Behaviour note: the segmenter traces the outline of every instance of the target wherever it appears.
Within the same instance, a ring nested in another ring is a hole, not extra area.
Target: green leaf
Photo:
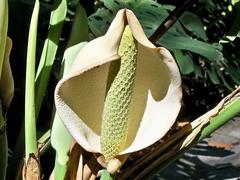
[[[211,81],[215,84],[221,84],[220,80],[219,79],[216,71],[216,67],[213,66],[215,65],[211,65],[211,67],[207,69],[207,73]]]
[[[233,66],[228,63],[227,65],[226,63],[224,67],[226,71],[232,79],[237,85],[240,85],[240,76],[239,67],[237,67]]]
[[[185,75],[194,72],[194,64],[191,57],[189,55],[185,54],[180,50],[176,49],[173,49],[174,56],[180,69],[181,73]]]
[[[117,11],[122,8],[126,7],[126,3],[125,5],[124,1],[116,0],[104,0],[104,6],[107,7],[107,8],[112,10],[113,11]]]
[[[44,44],[44,45],[38,68],[35,79],[36,85],[36,116],[38,116],[43,99],[46,92],[47,86],[48,84],[51,71],[55,58],[57,52],[59,41],[67,11],[67,0],[54,0],[53,6],[53,10],[51,14],[49,32],[48,31],[48,36]]]
[[[163,37],[157,42],[161,45],[170,49],[176,49],[187,50],[193,52],[202,56],[210,60],[219,61],[223,60],[223,56],[221,52],[217,49],[216,50],[215,46],[205,42],[190,38],[189,37],[175,36],[169,33],[165,33]]]
[[[180,19],[176,22],[175,23],[170,29],[171,30],[174,26],[176,29],[178,33],[179,29],[184,27],[185,28],[189,31],[193,33],[194,35],[203,39],[204,40],[205,40],[204,38],[206,35],[202,22],[199,17],[194,14],[190,12],[185,12],[181,17],[180,15]],[[173,11],[176,7],[172,5],[166,4],[164,5],[162,5],[165,9],[169,11]],[[198,32],[193,32],[196,30]],[[196,28],[200,28],[200,30],[198,29]],[[191,26],[193,25],[194,27]],[[169,29],[168,31],[170,32]],[[197,22],[194,22],[195,21]],[[207,40],[207,37],[206,38]]]
[[[240,0],[232,0],[232,4],[234,4],[234,5],[240,1]]]
[[[72,65],[74,61],[77,56],[77,55],[80,51],[87,43],[88,42],[83,42],[79,43],[66,49],[64,53],[62,65],[62,69],[60,70],[64,73],[62,75],[63,77],[69,73]]]
[[[30,154],[36,154],[37,152],[37,147],[36,126],[35,105],[35,84],[34,80],[35,76],[35,72],[36,50],[37,32],[38,22],[38,18],[40,6],[40,4],[38,0],[36,0],[35,3],[34,7],[30,24],[29,34],[28,38],[27,57],[26,73],[25,102],[25,151],[26,161],[27,161]]]
[[[209,11],[214,9],[215,7],[215,5],[212,0],[199,0],[199,4],[203,4],[203,7],[207,9]]]
[[[199,65],[194,64],[194,72],[197,78],[203,78],[204,77],[203,74],[202,70]]]
[[[167,16],[168,14],[167,10],[161,5],[156,2],[151,0],[147,1],[133,0],[124,1],[116,0],[104,0],[104,4],[106,8],[102,8],[98,9],[98,11],[89,17],[89,22],[90,22],[89,26],[91,30],[91,31],[95,37],[98,37],[104,34],[107,30],[111,22],[119,9],[126,8],[130,9],[133,11],[140,21],[140,22],[144,28],[144,30],[152,30],[156,29]]]
[[[234,8],[233,13],[234,18],[231,28],[227,37],[229,39],[231,40],[229,41],[234,41],[237,36],[239,35],[240,31],[240,1],[236,2],[233,8]]]
[[[231,86],[226,80],[222,71],[218,69],[216,69],[216,71],[218,75],[222,81],[225,86],[229,89],[232,90],[233,88]]]
[[[8,25],[8,1],[6,0],[1,0],[0,3],[0,79],[1,77],[2,69],[4,56],[5,50],[6,41],[7,37]]]
[[[59,114],[55,113],[52,129],[51,136],[51,142],[52,146],[56,151],[55,166],[54,171],[55,177],[59,177],[56,179],[64,179],[65,174],[67,167],[67,163],[69,158],[68,155],[72,141],[72,137],[69,133],[65,126],[64,126],[62,121],[58,115]],[[86,42],[84,42],[73,46],[67,49],[64,54],[63,58],[63,62],[61,71],[63,77],[67,75],[69,72],[74,61],[75,60],[78,53],[86,44]]]
[[[88,20],[87,15],[83,7],[79,4],[78,3],[76,10],[71,30],[70,35],[68,39],[67,47],[70,47],[79,43],[80,42],[88,41],[89,39],[88,24]]]
[[[89,17],[90,25],[91,32],[96,36],[103,35],[106,31],[109,25],[116,13],[116,11],[120,9],[124,6],[130,8],[135,14],[138,18],[146,33],[149,36],[156,30],[161,23],[168,15],[167,9],[171,8],[172,10],[175,6],[163,6],[153,1],[142,1],[130,0],[126,1],[110,0],[104,0],[104,5],[109,9],[103,8],[99,10],[91,16]],[[201,55],[206,58],[210,60],[220,60],[223,58],[221,52],[217,48],[212,45],[205,42],[194,39],[187,35],[183,29],[180,23],[177,22],[158,42],[162,45],[171,49],[187,50]],[[203,26],[200,19],[196,16],[190,13],[185,13],[182,19],[182,23],[187,23],[184,26],[193,32],[195,32],[196,36],[206,39],[206,35],[204,31]],[[191,22],[192,20],[197,22]]]
[[[114,15],[112,11],[109,11],[104,8],[99,8],[101,9],[98,9],[96,13],[95,13],[89,17],[89,27],[93,35],[93,36],[98,37],[103,35],[107,30],[110,24],[113,19],[115,14]]]
[[[194,14],[189,12],[185,12],[180,18],[180,21],[185,28],[191,32],[196,36],[199,38],[200,38],[205,41],[207,41],[207,38],[202,21],[201,20],[198,16]]]

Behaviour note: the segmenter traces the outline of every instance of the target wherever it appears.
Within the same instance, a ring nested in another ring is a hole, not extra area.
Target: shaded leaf
[[[153,1],[141,1],[131,0],[126,2],[120,1],[106,0],[108,1],[104,1],[104,5],[109,9],[103,8],[98,10],[96,13],[89,17],[90,23],[90,28],[92,32],[95,36],[103,35],[106,31],[113,17],[116,13],[116,11],[124,7],[132,9],[138,18],[146,33],[149,36],[156,30],[161,23],[168,15],[166,7],[172,9],[175,7],[173,6],[163,6]],[[220,60],[223,58],[221,52],[217,50],[217,48],[208,43],[194,39],[187,35],[181,27],[180,23],[176,23],[158,42],[162,45],[171,49],[189,50],[190,51],[201,55],[206,58],[210,60]],[[206,35],[203,29],[202,23],[198,17],[193,15],[194,14],[186,13],[185,18],[184,15],[182,21],[187,23],[185,26],[193,31],[200,37],[203,39],[206,39]],[[200,30],[196,31],[199,26]],[[193,20],[197,22],[189,22]],[[190,26],[194,25],[194,27]]]
[[[223,60],[223,57],[221,52],[212,45],[208,43],[187,37],[175,36],[169,33],[165,33],[165,35],[157,42],[162,45],[169,48],[189,50],[190,51],[200,55],[210,60],[219,61]]]
[[[219,79],[215,69],[216,69],[212,64],[210,68],[208,68],[207,73],[208,74],[211,81],[215,84],[220,84],[221,83]]]
[[[227,82],[222,71],[218,69],[216,69],[216,71],[221,80],[226,87],[231,90],[232,89],[231,85]]]
[[[202,78],[203,78],[203,74],[202,70],[199,65],[194,64],[194,72],[196,77],[199,78],[197,77]]]
[[[93,35],[97,37],[102,35],[105,33],[113,18],[116,14],[119,9],[126,8],[131,9],[138,18],[139,19],[141,24],[144,28],[144,30],[149,30],[147,29],[155,30],[167,16],[168,14],[167,10],[161,5],[154,1],[147,1],[131,0],[126,2],[118,0],[104,0],[104,4],[106,8],[102,8],[98,9],[96,13],[95,13],[89,17],[90,24],[89,25]]]
[[[77,44],[81,42],[87,41],[89,40],[88,23],[87,15],[83,7],[79,4],[78,3],[75,14],[73,21],[73,24],[71,30],[68,40],[67,47],[70,47]]]
[[[175,49],[173,50],[172,50],[174,54],[174,56],[177,62],[179,67],[182,74],[189,74],[193,72],[194,72],[194,64],[190,56],[186,54],[185,54],[180,50]]]
[[[180,21],[185,28],[190,31],[199,38],[204,39],[202,40],[207,41],[207,37],[205,32],[204,27],[202,22],[198,16],[194,14],[189,12],[185,12],[180,18]]]
[[[234,19],[232,25],[232,26],[229,33],[227,37],[229,38],[229,36],[231,41],[232,41],[239,35],[240,31],[240,19],[239,21],[240,17],[240,2],[238,2],[240,1],[236,2],[233,8],[234,8],[234,12],[233,10],[234,15]]]
[[[228,73],[231,78],[232,78],[235,83],[239,85],[240,83],[240,76],[239,67],[235,67],[229,64],[226,64],[224,67],[225,69]]]

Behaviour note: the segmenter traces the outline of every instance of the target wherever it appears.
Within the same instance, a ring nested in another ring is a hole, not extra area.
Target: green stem
[[[56,159],[58,158],[55,159],[54,175],[54,180],[64,180],[65,175],[67,170],[67,165],[65,164],[58,163],[60,162]]]
[[[213,118],[210,122],[208,126],[207,126],[203,129],[199,138],[198,141],[199,142],[210,135],[212,133],[234,117],[239,113],[240,113],[240,100],[239,98],[237,99],[229,105],[223,109],[219,115]]]
[[[7,133],[5,128],[6,126],[6,122],[5,118],[3,114],[2,108],[2,104],[0,100],[0,122],[4,123],[0,128],[0,176],[3,180],[4,179],[6,178],[6,174],[8,158],[8,150]]]
[[[0,177],[3,179],[7,178],[6,177],[7,163],[8,165],[7,161],[8,163],[8,149],[7,134],[5,130],[4,133],[3,131],[1,135],[0,133]]]
[[[113,180],[112,176],[110,174],[107,170],[103,170],[101,176],[100,180]]]
[[[7,36],[8,26],[8,1],[6,0],[0,0],[0,78],[1,80],[2,69],[4,56],[5,52],[5,48]]]
[[[159,166],[154,169],[147,175],[147,179],[151,179],[154,175],[158,174],[168,167],[170,165],[176,160],[178,159],[187,151],[192,147],[202,140],[207,137],[217,129],[219,128],[234,117],[238,114],[240,113],[240,98],[236,98],[233,102],[226,106],[217,116],[213,117],[208,125],[203,129],[201,133],[189,146],[185,148],[180,151],[175,155]]]
[[[38,18],[40,5],[38,0],[36,0],[31,19],[30,25],[28,42],[27,55],[26,77],[25,98],[25,152],[26,160],[28,159],[29,155],[29,154],[34,153],[34,155],[37,151],[37,146],[36,127],[35,106],[35,80],[34,82],[35,76],[35,68],[36,52],[37,30],[38,22]]]

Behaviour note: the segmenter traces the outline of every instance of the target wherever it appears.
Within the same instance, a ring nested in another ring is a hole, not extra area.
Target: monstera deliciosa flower
[[[79,144],[87,151],[102,154],[107,162],[120,155],[127,154],[140,150],[156,142],[166,134],[175,121],[180,109],[182,95],[180,74],[174,59],[168,50],[162,47],[155,47],[147,38],[139,22],[131,10],[123,9],[118,12],[105,35],[95,39],[86,44],[78,54],[70,73],[61,80],[58,84],[55,91],[55,100],[57,112],[70,133]]]

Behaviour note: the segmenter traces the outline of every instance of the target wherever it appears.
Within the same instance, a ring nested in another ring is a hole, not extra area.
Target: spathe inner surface
[[[68,82],[63,84],[62,91],[67,93],[62,94],[63,101],[76,113],[81,120],[99,136],[100,136],[101,132],[101,127],[102,115],[104,104],[104,100],[106,96],[107,89],[109,89],[109,74],[117,74],[115,73],[109,73],[110,62],[105,64],[94,68],[75,77],[71,78]],[[130,118],[128,126],[129,127],[126,147],[130,146],[134,140],[136,136],[139,126],[141,126],[141,121],[144,114],[145,109],[148,96],[148,92],[150,91],[152,96],[155,101],[160,101],[164,97],[167,92],[170,81],[169,71],[165,65],[160,58],[160,54],[156,49],[152,49],[144,47],[140,44],[138,44],[137,67],[133,98],[129,114]],[[110,78],[110,82],[115,78]],[[156,117],[156,119],[160,119],[162,117]],[[113,63],[116,65],[121,63]]]

